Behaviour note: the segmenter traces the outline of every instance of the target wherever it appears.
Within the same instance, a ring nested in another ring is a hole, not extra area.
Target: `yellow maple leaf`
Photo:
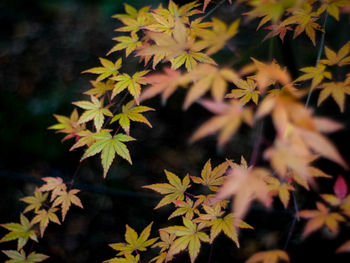
[[[58,197],[56,198],[52,204],[52,208],[53,208],[59,205],[61,206],[62,217],[62,221],[64,221],[66,215],[72,204],[81,208],[83,208],[83,206],[80,199],[76,195],[76,194],[81,191],[77,189],[72,189],[68,191],[62,191],[58,193]]]
[[[130,254],[135,251],[146,251],[148,246],[152,245],[152,244],[158,240],[158,238],[156,238],[148,239],[150,235],[151,228],[153,224],[153,222],[151,222],[141,233],[139,236],[136,231],[127,225],[126,226],[125,239],[126,243],[117,243],[109,244],[109,246],[115,250],[120,251],[117,255],[125,255],[123,256]]]
[[[203,30],[197,34],[201,39],[196,44],[200,46],[207,49],[205,54],[211,55],[216,53],[224,47],[227,41],[234,37],[238,32],[239,22],[240,24],[240,19],[238,19],[233,22],[228,26],[222,21],[216,18],[212,18],[212,30]]]
[[[184,194],[187,188],[191,187],[190,182],[189,175],[185,176],[182,181],[181,181],[179,177],[172,173],[166,170],[164,170],[165,173],[168,180],[170,184],[166,183],[154,184],[143,186],[143,188],[147,188],[155,191],[166,196],[162,198],[155,208],[156,209],[168,204],[175,200],[184,200]]]
[[[224,98],[233,98],[237,99],[240,98],[240,104],[241,102],[243,106],[251,100],[256,104],[258,104],[258,102],[260,91],[256,90],[257,84],[253,79],[248,78],[247,80],[237,79],[239,80],[234,81],[235,85],[239,88],[231,90],[231,93],[227,94]]]
[[[333,234],[337,234],[339,226],[339,222],[345,222],[346,220],[343,216],[338,213],[334,212],[330,212],[328,208],[323,204],[319,202],[316,203],[317,209],[318,210],[303,210],[299,212],[298,211],[298,216],[309,220],[308,221],[303,232],[303,236],[307,236],[313,232],[321,228],[325,225]]]
[[[40,179],[46,183],[39,188],[34,191],[39,192],[46,192],[51,191],[51,197],[50,202],[51,202],[58,196],[61,191],[66,191],[67,188],[65,183],[63,183],[63,181],[61,177],[44,177]]]
[[[205,164],[201,172],[201,176],[199,177],[191,176],[192,181],[197,184],[201,184],[207,187],[211,190],[213,191],[217,191],[218,187],[222,185],[223,180],[223,176],[227,169],[229,165],[228,162],[224,162],[213,169],[212,170],[210,158]]]
[[[322,89],[319,95],[317,105],[319,106],[324,100],[330,96],[333,98],[339,107],[341,112],[344,112],[345,102],[345,94],[350,95],[350,84],[346,84],[345,82],[328,82],[320,85],[316,88]]]
[[[279,198],[283,204],[285,208],[287,208],[290,198],[290,191],[294,191],[295,189],[292,185],[286,182],[282,182],[276,178],[271,176],[267,177],[266,176],[265,180],[268,184],[268,188],[271,193],[275,195],[278,195]]]
[[[210,227],[210,243],[213,243],[214,239],[222,232],[228,237],[233,240],[238,248],[240,247],[238,239],[238,233],[237,228],[244,228],[253,229],[253,227],[241,220],[237,218],[235,218],[234,214],[230,213],[224,216],[225,212],[221,210],[222,208],[220,204],[215,204],[217,205],[211,206],[203,205],[203,209],[205,210],[205,214],[201,214],[199,217],[194,220],[194,222],[198,222],[202,225],[206,227]]]
[[[44,209],[37,211],[35,216],[32,220],[31,223],[33,224],[40,223],[40,229],[41,237],[43,237],[43,235],[50,221],[60,225],[61,224],[56,214],[54,213],[59,209],[55,208],[49,208],[48,210]]]
[[[209,236],[205,233],[201,231],[201,227],[187,218],[183,217],[183,226],[171,226],[163,229],[170,234],[174,234],[178,237],[171,245],[168,252],[171,257],[176,254],[177,254],[183,250],[187,249],[190,256],[191,262],[192,263],[194,262],[200,250],[201,245],[201,241],[204,242],[209,242]]]
[[[332,50],[326,46],[325,47],[325,54],[327,58],[328,59],[324,59],[320,60],[320,64],[321,63],[332,66],[333,65],[344,66],[350,64],[350,56],[348,56],[350,52],[350,41],[346,43],[337,53]]]
[[[100,61],[102,65],[102,67],[95,67],[84,71],[81,73],[88,73],[97,74],[99,75],[96,80],[97,81],[101,81],[108,77],[118,75],[119,71],[118,71],[121,66],[122,62],[122,59],[120,58],[114,63],[107,59],[103,58],[99,58]]]
[[[40,209],[43,203],[47,200],[48,194],[49,193],[46,193],[38,192],[36,188],[36,191],[34,192],[34,196],[29,196],[19,199],[22,201],[28,204],[23,213],[33,210],[36,212]]]

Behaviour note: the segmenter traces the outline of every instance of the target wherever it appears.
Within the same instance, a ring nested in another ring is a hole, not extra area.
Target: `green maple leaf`
[[[132,164],[131,158],[128,150],[126,146],[123,142],[127,142],[131,141],[135,139],[127,135],[119,133],[116,135],[112,136],[109,131],[105,130],[101,130],[101,131],[94,134],[94,137],[96,140],[86,151],[80,160],[83,160],[98,153],[102,152],[101,155],[102,165],[104,169],[104,177],[106,177],[108,171],[114,158],[116,153],[121,157],[126,160],[131,164]]]
[[[118,71],[121,66],[122,62],[122,59],[120,58],[114,63],[108,60],[109,59],[99,58],[100,61],[102,65],[102,67],[95,67],[84,71],[81,73],[88,73],[97,74],[99,75],[96,81],[101,81],[108,77],[113,76],[115,76],[120,72]]]
[[[200,231],[202,228],[190,220],[183,217],[183,222],[184,226],[173,226],[165,228],[164,230],[171,234],[175,234],[178,238],[173,242],[169,249],[169,255],[172,256],[187,248],[189,253],[190,257],[192,263],[194,262],[200,250],[201,245],[201,241],[205,242],[209,242],[209,236],[205,233]]]
[[[34,241],[38,242],[37,237],[37,236],[34,230],[32,230],[32,223],[30,223],[28,219],[22,214],[21,213],[20,219],[20,223],[12,223],[2,224],[0,225],[10,231],[10,233],[6,234],[0,241],[0,242],[4,242],[18,239],[18,243],[17,250],[20,250],[27,242],[29,238],[33,240]]]
[[[149,122],[141,113],[144,112],[149,111],[153,111],[154,109],[149,107],[143,106],[134,106],[134,101],[130,101],[125,105],[122,106],[122,112],[116,115],[112,118],[111,123],[116,122],[114,121],[119,121],[119,123],[126,133],[129,134],[130,128],[130,121],[141,122],[146,124],[150,127],[152,128],[152,126]]]
[[[190,182],[189,175],[186,175],[181,182],[180,178],[174,174],[166,170],[165,169],[165,173],[170,184],[167,183],[153,184],[142,187],[146,188],[151,189],[162,194],[166,194],[166,196],[161,199],[161,200],[155,208],[156,209],[168,204],[175,200],[184,200],[184,193],[186,189],[190,187]]]
[[[134,229],[133,229],[127,225],[126,226],[125,239],[126,243],[118,243],[110,244],[109,246],[113,248],[114,250],[121,251],[117,254],[119,255],[125,255],[123,256],[130,254],[135,251],[146,251],[148,246],[152,245],[152,244],[158,240],[158,238],[156,238],[148,239],[150,234],[151,228],[153,223],[152,221],[141,233],[139,237],[137,233]]]
[[[130,75],[125,73],[112,78],[113,80],[117,81],[113,90],[112,95],[112,99],[118,94],[124,90],[127,89],[134,98],[137,105],[139,105],[139,99],[141,91],[141,85],[144,85],[145,83],[143,80],[143,76],[147,74],[150,71],[147,70],[143,71],[137,72],[131,76]]]
[[[3,253],[7,255],[7,256],[11,259],[4,262],[7,263],[32,263],[41,262],[47,259],[48,257],[46,255],[34,252],[31,253],[27,256],[22,248],[20,251],[10,250],[2,250]]]
[[[97,131],[99,131],[102,127],[104,120],[104,115],[108,116],[113,117],[113,116],[112,112],[108,109],[108,106],[106,107],[103,106],[103,98],[102,100],[98,100],[95,96],[91,96],[91,102],[89,101],[79,101],[71,103],[81,108],[86,110],[80,117],[78,123],[85,123],[91,120],[93,120]]]
[[[36,192],[35,191],[34,196],[29,196],[19,199],[22,201],[28,204],[23,213],[25,213],[32,210],[35,210],[36,213],[41,207],[43,203],[47,200],[48,194],[49,193]]]

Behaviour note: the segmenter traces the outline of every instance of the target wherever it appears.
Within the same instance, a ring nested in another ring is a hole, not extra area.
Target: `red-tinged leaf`
[[[350,251],[350,240],[348,240],[348,241],[341,245],[336,251],[336,253],[349,253]]]
[[[334,190],[335,195],[340,199],[342,199],[347,195],[348,191],[348,187],[346,182],[344,178],[340,175],[339,175],[335,183],[333,188]]]

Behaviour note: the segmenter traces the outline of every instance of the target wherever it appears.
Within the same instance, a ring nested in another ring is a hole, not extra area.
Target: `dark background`
[[[0,110],[0,176],[1,184],[0,223],[16,222],[25,204],[18,199],[31,194],[41,183],[40,178],[46,176],[60,176],[69,182],[78,165],[83,150],[69,151],[73,141],[60,142],[63,136],[46,129],[56,122],[52,114],[69,115],[73,109],[71,102],[85,98],[81,93],[89,88],[91,76],[79,74],[84,70],[99,65],[98,57],[103,57],[114,44],[111,38],[117,36],[113,29],[120,26],[117,20],[110,17],[114,14],[124,12],[122,1],[110,0],[49,0],[36,0],[27,1],[9,0],[0,2]],[[180,90],[162,107],[158,97],[145,103],[158,111],[146,114],[154,128],[141,124],[132,124],[131,135],[138,140],[128,144],[133,161],[133,166],[117,157],[105,180],[102,176],[102,169],[99,157],[90,158],[82,163],[74,187],[82,190],[80,196],[85,210],[72,206],[62,226],[50,224],[39,244],[34,244],[33,250],[49,255],[47,262],[101,262],[114,256],[114,251],[108,247],[108,243],[123,242],[126,223],[139,232],[151,221],[155,221],[151,236],[156,236],[156,229],[166,226],[170,207],[153,210],[159,196],[140,187],[144,185],[166,181],[162,170],[167,169],[182,177],[188,172],[197,176],[205,162],[211,157],[214,166],[229,158],[240,160],[240,155],[250,156],[256,130],[243,127],[224,149],[217,149],[215,135],[191,145],[187,141],[192,132],[211,115],[197,105],[193,105],[188,111],[182,112],[181,106],[185,92]],[[239,35],[229,42],[228,46],[214,57],[218,63],[244,65],[252,57],[262,60],[268,60],[268,50],[272,47],[272,56],[289,68],[294,77],[298,76],[298,68],[315,64],[317,50],[304,35],[293,41],[289,34],[283,43],[278,39],[262,42],[265,34],[264,30],[256,31],[257,21],[247,22],[242,21]],[[221,235],[213,245],[211,262],[243,262],[256,251],[261,250],[283,248],[293,217],[293,205],[286,211],[277,200],[273,211],[267,211],[259,206],[254,206],[246,221],[255,227],[255,231],[241,231],[241,249],[237,249],[232,241]],[[343,224],[339,237],[332,236],[325,228],[305,239],[300,237],[304,222],[298,222],[287,250],[291,256],[292,262],[349,262],[348,254],[334,256],[334,250],[349,237],[349,229]],[[349,109],[340,114],[336,104],[328,99],[316,112],[320,115],[326,115],[345,123],[345,130],[330,136],[346,159],[350,163],[348,134],[349,120]],[[332,17],[327,21],[326,45],[337,50],[350,39],[349,15],[343,14],[339,25]],[[310,193],[298,187],[297,200],[300,208],[313,208],[319,193],[331,193],[334,180],[321,179],[315,192]],[[228,22],[233,21],[244,11],[225,4],[212,15]],[[347,179],[349,174],[331,162],[323,160],[317,164],[332,175],[343,174]],[[263,147],[269,146],[273,137],[270,123],[266,122],[264,132],[265,137]],[[136,59],[130,58],[124,69],[131,72],[142,69]],[[125,1],[138,8],[147,5],[157,6],[161,1],[141,1]],[[207,262],[211,247],[204,244],[197,262]],[[15,241],[1,244],[1,249],[16,249]],[[182,253],[176,262],[189,262],[187,254]],[[111,55],[112,60],[124,55],[121,52]],[[143,256],[143,262],[155,255],[151,253]],[[30,240],[24,249],[28,251],[33,244]],[[311,105],[315,106],[317,96],[313,96]],[[172,219],[171,224],[180,223],[180,219]],[[0,229],[1,237],[7,233],[5,229]],[[209,4],[208,11],[215,6]],[[0,261],[5,261],[1,254]],[[320,33],[317,38],[319,44]]]

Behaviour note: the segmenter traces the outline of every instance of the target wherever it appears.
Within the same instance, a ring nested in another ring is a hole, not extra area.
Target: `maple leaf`
[[[312,6],[308,3],[302,6],[302,8],[298,8],[293,11],[293,15],[288,17],[283,22],[282,20],[281,26],[287,26],[293,24],[297,24],[296,29],[295,27],[293,38],[295,38],[303,32],[305,31],[305,32],[312,42],[315,47],[316,43],[316,39],[315,41],[316,34],[315,30],[324,31],[318,23],[314,22],[318,20],[318,13],[312,11]]]
[[[343,111],[344,113],[345,98],[345,94],[350,95],[350,85],[345,83],[346,82],[329,82],[327,83],[323,83],[319,86],[316,88],[322,89],[322,90],[319,95],[317,105],[319,106],[324,100],[330,96],[332,96],[335,101],[339,107],[342,113]]]
[[[141,47],[137,55],[143,57],[153,57],[153,69],[160,61],[164,60],[171,61],[172,69],[176,69],[180,67],[185,64],[187,71],[191,71],[198,63],[204,63],[216,65],[215,61],[205,54],[200,51],[205,47],[201,47],[195,44],[194,40],[190,38],[185,26],[178,18],[175,22],[175,26],[172,35],[164,34],[166,33],[149,32],[146,34],[153,42],[154,40],[155,45]]]
[[[166,262],[172,260],[172,257],[167,254],[169,253],[165,252],[165,251],[169,249],[171,245],[174,241],[176,237],[176,235],[167,233],[165,230],[161,229],[159,231],[161,241],[158,242],[152,245],[152,248],[158,247],[161,248],[159,255],[150,260],[149,262],[161,263]]]
[[[22,248],[20,251],[10,250],[2,250],[3,253],[11,259],[4,262],[7,263],[32,263],[41,262],[50,257],[43,254],[37,253],[33,251],[27,255],[26,254]]]
[[[52,208],[54,208],[59,205],[61,205],[62,219],[63,222],[64,220],[66,215],[72,204],[81,207],[79,208],[83,208],[83,206],[80,199],[76,195],[76,194],[81,191],[77,189],[72,189],[67,192],[68,191],[63,191],[59,192],[58,196],[54,201],[52,204]],[[57,223],[58,220],[54,219],[53,212],[56,212],[52,210],[50,215],[47,215],[48,217],[50,216],[50,220]],[[43,216],[44,218],[44,213]]]
[[[177,208],[168,218],[168,220],[175,217],[185,215],[186,218],[192,220],[194,214],[199,214],[199,210],[197,209],[198,205],[199,207],[200,201],[193,202],[190,198],[186,198],[186,201],[178,200],[171,201],[175,204],[175,205]]]
[[[260,92],[264,92],[268,86],[269,86],[275,83],[276,81],[287,87],[291,84],[291,79],[290,75],[286,69],[281,67],[276,61],[272,61],[271,63],[264,63],[253,58],[250,58],[253,60],[254,64],[253,68],[256,73],[255,75],[250,77],[250,78],[254,79],[257,83],[258,88]]]
[[[271,176],[267,177],[266,176],[265,180],[268,184],[268,187],[269,191],[278,196],[281,201],[286,209],[288,205],[290,198],[290,191],[294,191],[295,189],[292,185],[286,182],[282,182],[276,178]]]
[[[146,70],[144,71],[136,72],[131,76],[128,74],[124,73],[115,77],[111,78],[116,81],[117,81],[113,90],[111,98],[113,99],[116,95],[123,91],[123,90],[128,89],[129,93],[133,96],[137,105],[139,105],[139,99],[141,92],[141,85],[144,85],[145,83],[143,79],[143,76],[147,74],[150,71]]]
[[[165,173],[168,180],[170,184],[166,183],[154,184],[143,186],[143,188],[147,188],[157,192],[161,194],[165,194],[166,196],[161,199],[161,200],[154,209],[157,209],[163,206],[171,203],[172,201],[177,200],[184,200],[184,194],[187,189],[191,186],[190,183],[189,175],[185,176],[181,182],[181,179],[176,175],[166,170],[164,170]]]
[[[218,145],[221,146],[225,145],[231,137],[231,136],[235,134],[243,121],[251,126],[253,121],[251,109],[247,108],[243,108],[241,104],[237,101],[231,99],[230,103],[220,102],[216,102],[208,100],[203,100],[199,103],[204,107],[217,115],[206,122],[199,127],[190,138],[190,142],[196,141],[202,138],[220,131],[218,139]]]
[[[171,68],[166,67],[163,69],[164,73],[155,73],[148,75],[143,78],[144,82],[151,85],[142,91],[141,95],[140,100],[146,100],[152,98],[157,95],[161,93],[161,99],[163,104],[165,104],[167,100],[175,91],[180,84],[181,78],[181,71],[171,69]]]
[[[277,23],[280,19],[284,12],[286,8],[290,7],[290,2],[286,1],[249,1],[249,4],[253,6],[253,10],[250,11],[246,13],[244,13],[244,15],[248,15],[249,18],[253,18],[262,17],[257,28],[258,29],[269,21],[272,21],[273,24]]]
[[[44,177],[40,179],[46,183],[39,188],[34,191],[39,192],[43,192],[52,191],[51,193],[51,197],[50,201],[52,202],[59,194],[60,192],[65,191],[66,191],[67,187],[66,186],[63,182],[62,178],[58,177]]]
[[[340,175],[339,175],[333,187],[333,188],[335,195],[331,194],[322,194],[320,195],[322,199],[332,206],[338,206],[342,205],[341,209],[342,208],[346,207],[347,198],[345,198],[348,193],[348,187],[346,182],[342,176]]]
[[[206,49],[207,47],[206,54],[211,55],[218,52],[220,50],[225,46],[226,42],[236,35],[238,33],[238,29],[240,21],[240,19],[238,19],[233,22],[228,26],[222,21],[216,18],[212,18],[212,30],[204,30],[198,33],[198,35],[201,39],[196,44]]]
[[[152,245],[154,243],[159,239],[157,238],[148,239],[150,234],[151,228],[153,223],[152,221],[141,233],[139,237],[137,233],[134,229],[133,229],[127,225],[126,226],[125,239],[126,243],[117,243],[109,244],[109,246],[115,250],[120,251],[117,255],[124,255],[130,254],[135,251],[146,251],[148,246]]]
[[[304,229],[303,234],[304,237],[319,229],[324,225],[334,234],[338,233],[338,228],[339,222],[345,222],[346,220],[343,216],[338,213],[334,212],[330,212],[328,208],[323,204],[317,201],[316,206],[317,206],[317,210],[303,210],[299,212],[298,211],[298,216],[303,217],[301,218],[309,219]]]
[[[324,0],[326,1],[322,1],[322,3],[317,12],[321,14],[324,10],[325,10],[338,21],[339,21],[339,8],[340,8],[347,5],[349,1],[345,0]]]
[[[35,230],[32,230],[32,224],[22,213],[20,216],[20,223],[12,223],[2,224],[0,225],[10,231],[10,232],[3,237],[1,238],[0,242],[5,242],[14,240],[18,239],[17,246],[17,250],[19,250],[24,247],[28,240],[29,239],[34,240],[32,241],[38,242],[37,237]]]
[[[133,32],[135,33],[141,29],[145,26],[152,22],[152,17],[149,12],[150,6],[146,6],[138,10],[131,6],[125,3],[124,4],[126,14],[117,14],[112,16],[112,17],[120,20],[124,25],[124,26],[115,30],[115,31],[126,32]]]
[[[117,258],[117,257],[104,261],[104,263],[139,263],[140,261],[140,255],[138,255],[134,256],[130,254],[126,254],[125,253],[124,258]]]
[[[228,162],[224,162],[213,169],[212,170],[210,158],[205,164],[201,172],[201,176],[197,177],[191,176],[192,181],[197,184],[201,184],[207,187],[211,190],[213,191],[217,191],[218,187],[222,185],[223,180],[223,176],[226,171],[228,167]]]
[[[200,17],[191,21],[188,27],[189,35],[190,37],[195,38],[200,35],[206,32],[207,28],[212,27],[212,22],[202,22],[203,18],[204,17]]]
[[[122,106],[122,112],[116,115],[112,118],[111,123],[116,122],[114,121],[119,121],[119,123],[126,133],[127,134],[129,134],[130,130],[130,121],[141,122],[146,124],[150,127],[152,128],[152,126],[149,122],[141,113],[148,111],[153,111],[154,109],[149,107],[143,106],[136,106],[134,105],[134,101],[131,101],[126,104]]]
[[[175,234],[178,238],[173,242],[169,249],[169,255],[172,256],[178,253],[187,248],[190,256],[191,262],[192,263],[194,262],[200,250],[201,245],[201,241],[205,242],[209,242],[209,237],[206,233],[202,232],[200,227],[195,223],[188,219],[183,216],[183,226],[171,226],[164,229],[166,231],[171,234]]]
[[[104,171],[104,177],[106,177],[108,171],[114,158],[116,153],[121,157],[126,160],[131,164],[132,163],[129,151],[126,146],[123,142],[127,142],[135,140],[135,139],[127,135],[121,133],[115,134],[117,135],[112,136],[108,130],[102,130],[99,132],[94,134],[94,137],[96,140],[85,152],[81,159],[81,161],[89,157],[97,154],[101,152],[101,156],[102,164]]]
[[[267,207],[271,206],[272,200],[269,191],[268,186],[264,179],[265,177],[270,175],[270,171],[263,168],[258,168],[239,166],[231,161],[229,161],[231,169],[229,173],[225,178],[223,184],[219,189],[216,196],[214,200],[217,201],[225,199],[231,196],[234,196],[234,199],[232,209],[234,214],[236,218],[240,219],[244,217],[251,203],[255,199],[257,199]]]
[[[239,102],[243,105],[244,105],[250,101],[251,100],[256,104],[258,104],[259,95],[260,91],[256,90],[257,84],[253,79],[241,80],[243,79],[239,79],[235,81],[234,80],[235,85],[239,88],[231,90],[231,93],[227,94],[224,98],[233,98],[237,99],[240,98]]]
[[[85,110],[85,111],[80,117],[78,123],[80,124],[85,123],[91,120],[93,120],[97,131],[101,129],[104,122],[104,116],[108,116],[113,117],[113,116],[112,112],[108,109],[109,106],[104,107],[103,104],[103,99],[99,100],[94,96],[90,95],[91,101],[79,101],[71,103],[73,104]]]
[[[302,186],[306,189],[309,190],[308,182],[312,182],[314,177],[318,178],[320,177],[329,179],[333,177],[325,173],[321,170],[315,167],[309,166],[307,168],[308,171],[305,177],[305,174],[299,174],[295,171],[290,171],[290,174],[289,174],[294,181],[298,184]]]
[[[86,145],[89,146],[90,146],[96,141],[94,137],[94,133],[93,133],[89,130],[85,130],[77,133],[77,136],[79,136],[79,138],[77,142],[70,148],[70,152],[71,151],[75,149]],[[101,131],[105,130],[103,129],[99,130]]]
[[[82,94],[85,94],[94,96],[98,98],[106,94],[106,92],[112,90],[115,84],[113,80],[109,79],[108,78],[107,82],[95,81],[90,81],[94,88],[90,89]]]
[[[104,58],[99,58],[100,61],[102,65],[102,67],[95,67],[84,71],[81,73],[88,73],[97,74],[99,75],[96,80],[97,81],[101,81],[108,77],[118,75],[119,71],[118,71],[121,66],[122,62],[122,59],[120,58],[114,63]]]
[[[160,228],[159,233],[161,241],[157,242],[158,243],[153,244],[152,248],[158,247],[161,248],[160,253],[161,253],[169,249],[169,248],[173,242],[175,240],[176,236],[175,234],[170,234],[165,230]]]
[[[211,90],[211,94],[215,101],[223,101],[226,92],[227,86],[227,82],[234,82],[238,77],[236,73],[232,69],[226,68],[220,69],[215,66],[207,64],[203,64],[197,66],[191,71],[181,77],[180,83],[184,85],[193,82],[193,85],[191,85],[187,94],[183,105],[183,109],[188,109],[189,106],[205,94],[209,90]]]
[[[346,253],[350,252],[350,240],[349,240],[344,243],[338,248],[337,247],[336,253]]]
[[[131,35],[132,36],[122,36],[113,38],[113,40],[120,42],[112,48],[107,54],[107,56],[112,53],[118,51],[125,49],[125,54],[127,58],[134,50],[135,50],[142,45],[142,43],[139,39],[136,33],[132,32]]]
[[[284,38],[288,30],[292,30],[293,29],[289,26],[273,25],[271,25],[263,28],[271,31],[265,36],[263,40],[265,41],[266,39],[274,37],[278,35],[282,41],[283,43],[284,39]]]
[[[221,210],[221,205],[217,203],[214,207],[203,205],[203,209],[205,210],[206,214],[201,214],[197,219],[196,217],[195,222],[199,222],[206,227],[210,227],[210,243],[213,243],[214,239],[222,232],[228,237],[233,240],[238,248],[240,247],[239,243],[238,238],[237,228],[247,228],[254,229],[250,225],[239,219],[234,218],[234,214],[230,213],[225,216],[224,215],[225,212]]]
[[[22,201],[28,204],[23,213],[33,210],[36,212],[40,209],[43,203],[47,200],[48,194],[49,193],[45,193],[37,192],[37,188],[36,191],[34,194],[34,196],[29,196],[19,199]]]
[[[171,15],[169,11],[163,8],[154,9],[152,15],[154,19],[153,23],[149,25],[144,27],[144,28],[153,32],[158,32],[165,33],[169,35],[174,31],[175,21],[175,19],[173,15]]]
[[[51,208],[47,210],[43,209],[42,209],[36,212],[36,216],[32,219],[31,223],[33,224],[40,223],[40,227],[41,237],[43,237],[44,232],[48,225],[50,221],[60,225],[61,224],[56,214],[54,213],[59,209],[55,208]]]
[[[289,256],[285,251],[281,250],[268,250],[270,251],[266,251],[258,252],[251,256],[246,262],[247,263],[256,263],[260,262],[265,263],[276,263],[280,262],[280,260],[287,262],[290,262],[290,260]]]
[[[330,66],[334,65],[343,66],[350,64],[350,56],[348,56],[350,52],[350,42],[349,40],[338,52],[338,53],[335,52],[326,46],[325,47],[325,54],[327,58],[328,59],[324,59],[320,60],[320,63],[325,64]]]
[[[312,80],[311,88],[315,87],[319,84],[321,83],[324,78],[330,79],[332,78],[332,74],[330,72],[326,71],[326,66],[320,63],[316,66],[318,67],[305,67],[300,69],[300,71],[304,72],[305,74],[299,77],[295,80],[295,82],[304,81],[309,79],[313,79]]]
[[[54,114],[54,116],[59,123],[51,126],[47,128],[50,129],[57,130],[57,133],[64,133],[68,134],[61,140],[63,141],[77,136],[78,135],[76,134],[85,129],[85,124],[79,124],[78,121],[79,117],[78,113],[76,109],[74,109],[69,118],[65,116],[61,115]]]

